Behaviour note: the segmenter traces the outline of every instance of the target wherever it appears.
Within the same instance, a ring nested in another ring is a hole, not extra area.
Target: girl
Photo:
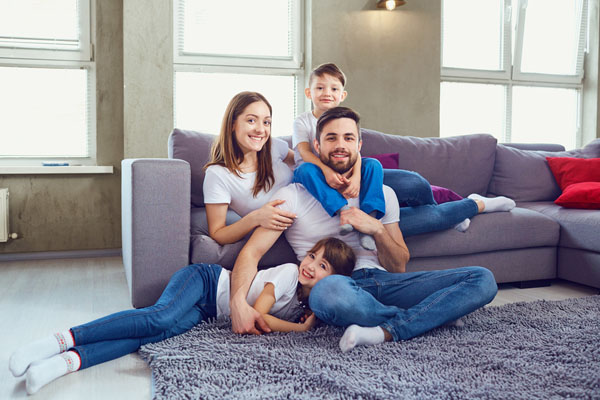
[[[193,264],[178,271],[173,275],[163,293],[155,305],[145,308],[122,311],[44,338],[19,349],[9,358],[9,369],[16,378],[26,373],[26,389],[29,394],[35,393],[46,384],[64,375],[137,351],[141,345],[160,341],[187,331],[202,321],[229,315],[230,272],[217,265]],[[312,287],[323,278],[332,274],[350,275],[354,267],[356,258],[351,248],[337,238],[326,238],[317,242],[298,266],[294,264],[286,264],[258,272],[248,292],[247,301],[259,312],[272,330],[281,332],[306,331],[312,328],[317,320],[311,312],[304,315],[303,322],[296,323],[304,314]]]

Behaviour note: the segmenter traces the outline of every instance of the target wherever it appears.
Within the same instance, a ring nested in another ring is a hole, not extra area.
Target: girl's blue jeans
[[[435,201],[429,182],[416,172],[398,169],[383,169],[377,160],[370,158],[362,158],[361,177],[361,186],[359,198],[361,210],[368,214],[377,211],[377,218],[381,218],[385,212],[385,200],[383,195],[382,184],[390,186],[396,194],[399,203],[409,205],[400,209],[400,218],[399,225],[404,237],[425,233],[449,229],[466,219],[475,216],[478,212],[477,204],[472,199],[467,199],[439,204]],[[312,163],[303,163],[294,172],[294,181],[302,184],[322,205],[331,217],[348,202],[339,192],[328,185],[320,168]]]
[[[70,329],[76,342],[74,349],[81,357],[81,369],[114,359],[138,350],[141,345],[160,341],[184,333],[202,321],[216,316],[216,294],[218,282],[222,267],[214,264],[194,264],[181,269],[173,275],[158,301],[154,305],[149,307],[118,312]]]
[[[380,326],[389,332],[395,341],[409,339],[449,322],[453,321],[491,302],[497,293],[497,287],[493,274],[487,269],[480,267],[463,267],[449,270],[400,273],[391,273],[377,269],[368,268],[355,271],[351,277],[332,275],[319,281],[311,291],[309,301],[310,307],[317,317],[328,324],[345,327],[354,324],[367,327]]]

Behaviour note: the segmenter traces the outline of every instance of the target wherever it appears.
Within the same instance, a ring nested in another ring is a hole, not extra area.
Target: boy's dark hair
[[[322,77],[326,74],[338,79],[344,87],[346,83],[346,79],[345,75],[338,66],[333,63],[324,63],[315,68],[311,73],[309,79],[308,86],[310,87],[315,77]]]
[[[356,256],[352,248],[342,241],[336,238],[330,237],[319,240],[308,253],[313,253],[319,251],[322,247],[324,251],[323,258],[327,260],[331,266],[334,274],[350,276],[355,266],[356,260]]]
[[[321,115],[317,122],[316,137],[317,140],[320,144],[320,136],[322,132],[323,127],[328,123],[333,120],[344,118],[349,118],[355,121],[357,128],[358,136],[358,140],[361,141],[360,116],[357,112],[347,107],[343,107],[340,106],[333,108],[326,111]]]

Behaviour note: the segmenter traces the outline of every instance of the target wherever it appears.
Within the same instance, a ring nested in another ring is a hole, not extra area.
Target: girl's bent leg
[[[444,230],[452,228],[466,219],[477,215],[478,211],[477,203],[470,199],[464,199],[456,201],[449,202],[438,205],[429,205],[410,207],[401,207],[399,225],[404,237],[425,233]]]
[[[293,182],[300,183],[308,190],[310,194],[318,200],[330,216],[334,216],[337,211],[348,204],[347,200],[336,190],[329,186],[320,168],[314,164],[305,162],[298,167],[294,172]]]
[[[434,198],[430,183],[426,179],[416,172],[398,169],[383,169],[383,184],[391,187],[397,195],[399,204],[405,204],[413,206],[437,204]]]
[[[160,298],[155,305],[137,310],[128,310],[116,313],[79,326],[71,328],[76,346],[109,340],[139,338],[154,336],[170,329],[197,304],[205,305],[207,314],[216,315],[216,292],[219,275],[222,269],[219,265],[194,264],[177,271],[172,277]]]
[[[376,218],[378,219],[382,218],[385,213],[385,200],[383,192],[383,169],[380,162],[378,160],[371,158],[362,158],[361,163],[361,181],[359,198],[361,210],[368,214],[375,212],[377,212]]]

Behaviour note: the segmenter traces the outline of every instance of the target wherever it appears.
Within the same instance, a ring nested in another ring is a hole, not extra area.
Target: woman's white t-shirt
[[[213,165],[207,168],[203,185],[204,200],[205,204],[229,204],[230,208],[242,217],[259,208],[271,200],[271,196],[280,188],[289,184],[293,177],[293,172],[284,161],[288,153],[289,148],[286,142],[280,139],[272,138],[271,148],[274,177],[274,185],[266,192],[261,190],[255,198],[252,193],[257,172],[235,174],[223,166]]]
[[[263,290],[267,283],[272,283],[274,287],[275,303],[269,312],[269,314],[281,319],[289,321],[296,321],[302,314],[303,310],[297,298],[298,272],[298,265],[291,263],[286,263],[273,268],[258,271],[252,283],[248,292],[247,299],[248,304],[253,305]],[[216,302],[217,310],[217,317],[226,316],[230,316],[230,309],[229,305],[230,295],[230,279],[231,271],[223,269],[218,281]]]

